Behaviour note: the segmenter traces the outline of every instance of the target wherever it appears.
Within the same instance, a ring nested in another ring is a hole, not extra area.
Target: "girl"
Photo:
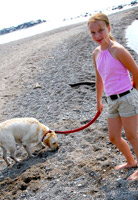
[[[103,108],[102,103],[102,94],[104,89],[108,102],[108,132],[110,141],[122,152],[126,159],[126,163],[118,165],[115,169],[120,169],[132,167],[137,167],[137,162],[134,158],[126,141],[121,137],[121,131],[123,126],[126,136],[128,140],[132,146],[137,159],[138,161],[138,139],[137,128],[138,106],[138,68],[135,62],[132,57],[126,49],[121,45],[115,41],[110,32],[111,28],[110,23],[108,18],[105,14],[101,13],[97,13],[88,20],[88,25],[92,38],[99,46],[94,50],[92,55],[95,66],[96,74],[96,83],[97,105],[97,110],[101,112]],[[132,180],[138,179],[138,169],[127,179]],[[130,78],[129,72],[131,72],[133,76],[133,87]]]

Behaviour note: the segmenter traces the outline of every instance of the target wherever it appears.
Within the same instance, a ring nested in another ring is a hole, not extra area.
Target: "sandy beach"
[[[20,40],[0,45],[0,86],[0,95],[1,99],[0,110],[0,122],[15,117],[34,117],[54,130],[67,130],[77,128],[85,124],[95,116],[96,112],[95,72],[92,60],[92,51],[97,46],[93,42],[87,26],[87,22],[77,24],[68,26]],[[127,169],[119,171],[113,170],[116,165],[125,161],[123,155],[109,141],[107,131],[107,124],[106,119],[107,105],[105,95],[103,101],[104,109],[97,121],[88,128],[82,131],[67,135],[58,135],[60,147],[57,152],[51,152],[48,148],[40,151],[38,147],[32,149],[36,157],[28,159],[26,153],[22,147],[17,146],[17,156],[22,161],[18,164],[13,163],[9,170],[5,169],[6,165],[0,155],[0,200],[39,200],[109,200],[138,200],[138,181],[130,182],[126,180],[129,175],[133,173],[135,169]],[[129,50],[138,65],[138,56],[136,52],[128,47],[125,35],[126,28],[135,20],[138,15],[138,6],[109,16],[112,27],[112,33],[115,39]],[[122,135],[125,137],[123,130]]]

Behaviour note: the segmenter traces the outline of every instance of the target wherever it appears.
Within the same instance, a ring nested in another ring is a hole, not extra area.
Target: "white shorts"
[[[125,95],[121,97],[117,97],[119,98],[115,100],[111,100],[111,98],[109,97],[107,97],[108,105],[108,118],[115,118],[119,116],[124,117],[130,117],[136,115],[138,115],[138,89],[137,91],[134,87],[133,89],[130,93]]]

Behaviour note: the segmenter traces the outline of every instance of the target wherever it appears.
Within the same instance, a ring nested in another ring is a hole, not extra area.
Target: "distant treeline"
[[[18,24],[20,25],[14,27],[14,26],[7,28],[3,28],[5,29],[0,30],[0,35],[1,35],[13,32],[14,31],[15,31],[27,28],[34,26],[38,24],[46,22],[46,20],[41,20],[39,19],[35,21],[26,22],[22,24]]]

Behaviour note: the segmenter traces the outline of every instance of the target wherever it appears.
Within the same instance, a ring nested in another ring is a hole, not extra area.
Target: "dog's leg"
[[[3,151],[3,158],[7,165],[8,166],[10,166],[10,163],[7,159],[7,150],[3,147],[1,147]]]
[[[46,147],[41,141],[40,146],[41,144],[41,149],[45,149]]]
[[[19,162],[19,159],[18,161],[14,154],[14,152],[10,152],[10,156],[15,162]]]
[[[15,157],[14,153],[15,155],[15,149],[17,148],[11,147],[9,150],[10,154],[10,158],[14,160],[15,162],[19,162],[19,160]]]
[[[28,155],[28,157],[32,156],[32,154],[28,145],[27,144],[23,144],[23,146],[26,151]]]

